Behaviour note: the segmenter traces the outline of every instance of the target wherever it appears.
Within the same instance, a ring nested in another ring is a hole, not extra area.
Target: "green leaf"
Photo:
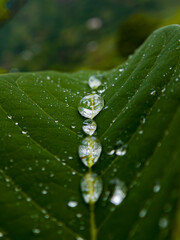
[[[87,170],[80,160],[77,153],[78,147],[83,136],[82,127],[83,117],[78,113],[77,108],[80,99],[91,92],[87,83],[89,77],[96,72],[87,71],[70,74],[55,72],[5,74],[0,75],[0,198],[0,231],[4,239],[20,240],[39,239],[65,240],[78,239],[96,240],[95,236],[91,237],[92,232],[97,232],[97,240],[139,240],[170,239],[175,227],[175,222],[177,209],[179,185],[178,181],[180,152],[180,70],[180,28],[177,24],[156,30],[124,65],[105,73],[106,90],[102,92],[105,102],[105,108],[94,118],[98,126],[97,135],[101,142],[103,147],[101,158],[92,170],[101,176],[103,181],[103,192],[93,210],[83,201],[80,189],[80,181]],[[111,180],[117,178],[125,183],[128,191],[126,197],[120,205],[114,206],[106,197],[109,190]],[[118,139],[127,144],[127,152],[124,156],[108,155],[108,152],[114,149]],[[75,201],[79,204],[73,208],[68,206],[68,201]],[[155,190],[154,186],[158,186],[159,192]]]

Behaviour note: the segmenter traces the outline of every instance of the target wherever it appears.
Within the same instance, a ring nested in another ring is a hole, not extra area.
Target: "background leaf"
[[[170,239],[175,225],[179,185],[178,176],[179,172],[180,144],[179,130],[180,114],[179,104],[180,100],[180,74],[179,70],[180,42],[180,27],[176,24],[154,32],[125,64],[111,71],[103,73],[105,77],[104,89],[101,93],[105,100],[105,108],[95,119],[98,125],[98,138],[102,141],[103,151],[99,161],[92,170],[102,176],[104,188],[101,197],[95,206],[95,215],[98,239],[117,240],[135,240]],[[89,77],[96,72],[86,71],[71,74],[52,72],[5,74],[0,76],[0,168],[0,232],[4,239],[65,239],[90,239],[92,227],[89,223],[90,215],[89,206],[83,202],[80,190],[80,181],[86,170],[79,158],[77,152],[78,146],[83,136],[82,127],[83,118],[78,113],[77,106],[81,98],[91,92],[87,83]],[[119,206],[115,206],[105,199],[109,186],[109,181],[117,177],[126,184],[128,191],[126,198]],[[108,152],[114,149],[118,139],[127,144],[127,152],[124,156],[108,155]],[[68,206],[68,201],[75,201],[79,204],[73,208]],[[158,184],[160,189],[157,193],[153,188]],[[142,219],[141,210],[146,210],[146,214]]]

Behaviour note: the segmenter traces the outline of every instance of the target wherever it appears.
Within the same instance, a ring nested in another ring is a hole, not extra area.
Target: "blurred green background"
[[[109,69],[125,61],[126,59],[155,29],[165,25],[174,24],[180,24],[180,0],[117,0],[27,0],[0,0],[0,72],[31,71],[48,70],[73,71],[81,69]]]

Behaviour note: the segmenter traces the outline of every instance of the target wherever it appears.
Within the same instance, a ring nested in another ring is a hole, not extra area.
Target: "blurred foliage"
[[[19,9],[27,0],[0,0],[0,26],[1,26],[10,18],[16,13]]]
[[[0,68],[0,74],[7,73],[7,71],[3,69]]]
[[[84,68],[99,69],[110,69],[126,59],[127,55],[120,52],[121,45],[120,41],[132,35],[131,44],[131,53],[143,41],[142,38],[150,34],[155,27],[153,29],[153,20],[147,19],[158,14],[168,9],[168,17],[171,9],[179,7],[179,0],[168,0],[165,2],[162,0],[138,0],[134,1],[130,0],[76,0],[32,0],[27,2],[22,10],[0,30],[0,66],[9,71],[34,71],[46,69],[51,69],[65,71],[71,71]],[[136,30],[133,36],[133,32],[127,32],[122,37],[119,33],[123,30],[118,27],[121,22],[131,18],[136,12],[144,12],[144,17],[147,23],[146,27],[139,25],[143,32]],[[11,17],[26,0],[10,0],[7,4]],[[164,18],[163,13],[159,18]],[[158,24],[161,24],[158,19],[157,20]],[[156,19],[154,23],[156,25]]]
[[[131,54],[132,54],[134,50],[142,44],[145,40],[160,24],[160,19],[142,13],[138,13],[131,16],[122,23],[119,29],[118,34],[117,40],[118,50],[120,54],[124,57],[128,57],[130,53]]]
[[[0,25],[6,20],[7,20],[10,14],[10,13],[6,6],[7,2],[7,0],[1,0],[0,3]]]

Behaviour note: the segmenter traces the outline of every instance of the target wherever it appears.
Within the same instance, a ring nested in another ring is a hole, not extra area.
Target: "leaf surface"
[[[103,73],[105,77],[104,89],[101,93],[105,101],[105,107],[95,119],[98,126],[97,135],[101,142],[103,147],[101,158],[92,170],[99,174],[103,181],[103,192],[95,207],[94,212],[97,231],[97,240],[135,240],[170,239],[175,227],[175,223],[178,199],[179,182],[180,136],[180,65],[179,61],[180,53],[180,28],[177,24],[156,30],[124,65],[110,71]],[[86,71],[69,74],[50,71],[49,72],[6,74],[0,75],[0,210],[0,231],[6,239],[18,240],[31,239],[60,239],[65,240],[78,239],[96,240],[90,237],[95,226],[91,226],[89,206],[83,201],[80,189],[80,181],[87,170],[80,160],[77,151],[81,140],[84,135],[82,131],[83,117],[78,113],[77,108],[80,99],[91,92],[87,83],[90,76],[98,72]],[[128,189],[126,198],[120,205],[114,206],[106,197],[109,190],[109,184],[112,179],[118,179],[124,182]],[[120,140],[127,144],[127,152],[124,156],[108,155],[111,150],[115,149],[116,142]],[[72,208],[67,205],[71,201],[76,201],[78,205]],[[159,190],[155,191],[158,185]]]

